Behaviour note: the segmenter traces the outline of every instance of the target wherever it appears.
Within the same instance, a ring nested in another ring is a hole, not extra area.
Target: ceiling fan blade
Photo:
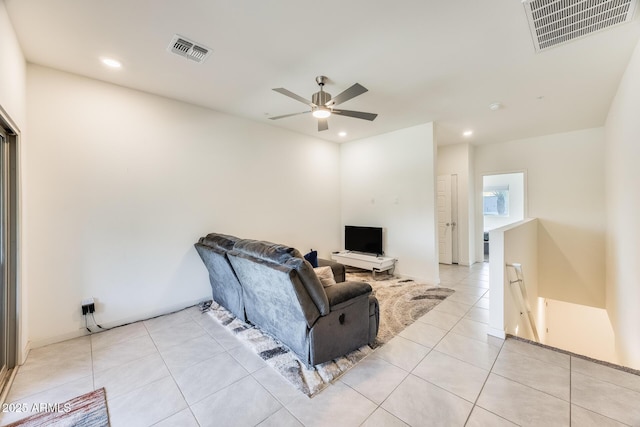
[[[273,90],[284,95],[294,99],[312,107],[316,107],[316,105],[304,98],[284,88],[274,88]]]
[[[295,113],[283,115],[273,117],[269,117],[269,119],[274,120],[280,119],[293,116],[310,113],[312,111],[305,111],[303,112]]]
[[[357,111],[345,110],[332,110],[332,114],[340,115],[372,121],[377,117],[377,114],[373,113],[361,112]]]
[[[318,131],[321,131],[328,130],[328,122],[326,118],[324,119],[318,119]]]
[[[351,99],[368,91],[368,89],[357,83],[356,83],[332,99],[328,102],[327,102],[326,106],[331,106],[340,104]]]

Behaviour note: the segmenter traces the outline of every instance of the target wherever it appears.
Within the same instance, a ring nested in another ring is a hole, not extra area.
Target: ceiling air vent
[[[172,39],[167,49],[168,51],[199,63],[204,62],[211,52],[210,49],[198,44],[195,42],[179,35],[175,35]]]
[[[533,0],[529,1],[525,0],[524,5],[535,48],[537,52],[574,40],[631,20],[635,10],[637,0]]]

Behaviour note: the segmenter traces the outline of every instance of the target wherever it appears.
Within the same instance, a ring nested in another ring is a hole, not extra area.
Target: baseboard
[[[22,352],[18,354],[18,357],[17,364],[20,365],[24,364],[32,347],[31,341],[27,341],[26,345],[22,348]]]
[[[575,357],[615,369],[640,376],[640,370],[634,368],[619,364],[597,359],[584,355],[548,345],[543,343],[512,335],[513,334],[507,334],[507,338],[516,340],[553,351]]]
[[[504,330],[497,329],[490,327],[488,327],[487,334],[504,340],[505,338],[506,340],[506,334]]]
[[[62,334],[38,340],[30,341],[31,345],[29,351],[38,348],[57,343],[80,337],[89,334],[86,330],[78,330],[78,331]]]
[[[153,310],[141,314],[104,323],[100,322],[101,326],[106,329],[109,329],[152,318],[173,313],[198,304],[203,301],[212,299],[210,297],[205,297],[178,305],[166,307],[160,310]],[[66,333],[38,340],[29,341],[25,354],[25,361],[30,350],[84,336],[91,335],[84,327],[76,331]],[[94,333],[102,332],[99,328],[95,327]]]

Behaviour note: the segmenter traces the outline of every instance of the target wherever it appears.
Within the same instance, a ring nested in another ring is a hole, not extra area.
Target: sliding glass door
[[[17,329],[16,306],[16,249],[17,245],[16,224],[16,161],[15,138],[11,133],[4,130],[0,125],[0,391],[4,386],[10,371],[16,364],[16,333]]]
[[[0,220],[0,248],[0,377],[3,386],[4,380],[8,371],[8,344],[7,340],[8,334],[8,317],[7,319],[8,290],[7,283],[5,279],[5,249],[2,243],[5,239],[5,230],[4,221]],[[0,129],[0,174],[5,175],[1,173],[4,169],[5,160],[2,153],[6,144],[6,135],[2,129]],[[0,214],[0,218],[4,218],[3,212],[5,208],[3,189],[4,185],[4,177],[0,176]]]

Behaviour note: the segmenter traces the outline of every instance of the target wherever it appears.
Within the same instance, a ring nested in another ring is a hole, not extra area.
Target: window
[[[483,193],[483,215],[502,216],[509,216],[509,189],[507,185],[506,187],[485,187]]]

